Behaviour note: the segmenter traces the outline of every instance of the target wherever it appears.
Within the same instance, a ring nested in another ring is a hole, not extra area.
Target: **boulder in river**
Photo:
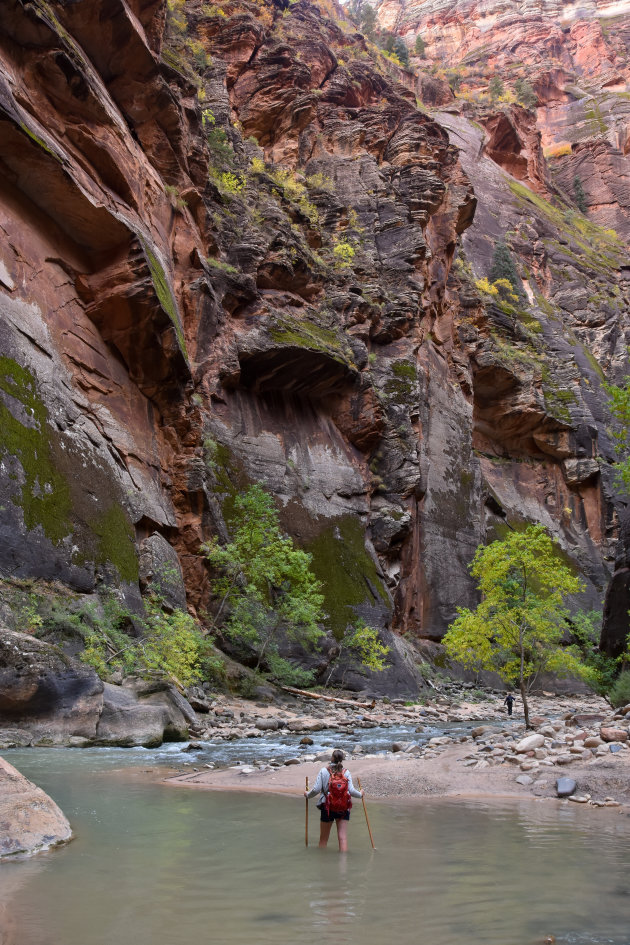
[[[69,823],[57,805],[39,788],[26,779],[4,759],[0,758],[0,858],[18,854],[30,854],[70,840],[72,833]]]

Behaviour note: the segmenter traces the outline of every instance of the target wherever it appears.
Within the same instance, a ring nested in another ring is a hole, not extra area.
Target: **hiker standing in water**
[[[512,713],[514,698],[511,693],[508,693],[504,699],[504,703],[507,707],[508,716],[512,717]]]
[[[347,827],[350,816],[351,797],[362,798],[364,792],[356,789],[353,784],[351,774],[343,765],[344,753],[339,749],[335,749],[332,754],[331,763],[320,770],[313,788],[303,794],[307,799],[319,793],[320,797],[317,803],[321,816],[319,848],[326,848],[333,823],[337,825],[338,842],[340,852],[347,852]]]

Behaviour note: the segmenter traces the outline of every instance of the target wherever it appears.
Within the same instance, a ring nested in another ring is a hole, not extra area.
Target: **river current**
[[[557,943],[630,945],[630,817],[618,811],[585,809],[573,804],[535,801],[482,803],[463,800],[380,803],[369,801],[369,813],[377,850],[372,852],[360,804],[352,809],[349,854],[340,857],[333,842],[324,852],[314,846],[318,830],[315,807],[311,804],[310,847],[304,845],[304,799],[191,790],[164,785],[156,776],[164,763],[200,760],[170,745],[163,750],[43,749],[5,752],[6,758],[56,799],[72,823],[77,838],[69,845],[27,860],[0,865],[0,944],[5,945],[253,945],[295,945],[325,943],[344,945],[534,945],[553,935]],[[246,760],[263,751],[280,754],[280,742],[257,746],[231,743],[218,750]]]

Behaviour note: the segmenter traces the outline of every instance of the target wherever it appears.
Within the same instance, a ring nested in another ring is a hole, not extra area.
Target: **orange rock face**
[[[574,228],[567,239],[556,214],[510,188],[508,178],[550,198],[555,185],[542,156],[540,131],[531,113],[515,104],[483,117],[483,133],[452,106],[453,94],[443,79],[424,83],[426,100],[451,110],[437,121],[416,107],[415,93],[395,80],[401,71],[378,58],[337,7],[312,3],[228,3],[218,11],[194,0],[168,11],[165,1],[92,0],[82,4],[7,1],[0,11],[0,158],[3,162],[0,267],[0,395],[4,427],[0,566],[19,576],[55,578],[85,591],[111,583],[139,604],[137,546],[156,532],[173,548],[181,565],[189,609],[202,615],[216,604],[200,545],[214,534],[226,538],[234,492],[257,480],[274,494],[286,529],[308,550],[329,595],[330,631],[338,634],[357,620],[439,639],[459,605],[475,600],[467,567],[478,544],[514,521],[541,520],[584,571],[593,603],[607,579],[609,544],[614,534],[614,497],[591,462],[611,452],[588,352],[615,371],[625,342],[585,290],[617,269],[618,247],[578,264],[582,235]],[[486,269],[493,243],[511,227],[531,309],[523,317],[482,297],[473,283]],[[542,20],[528,54],[522,30],[500,18],[503,39],[493,37],[492,68],[508,61],[500,48],[509,32],[538,68],[543,51],[567,46],[561,27]],[[589,32],[571,31],[571,59],[547,81],[547,110],[566,103],[569,65],[588,60]],[[442,49],[463,41],[461,13],[454,5],[443,24]],[[400,692],[418,684],[399,661],[382,684]],[[461,50],[481,54],[481,27],[473,22]],[[426,22],[427,35],[437,36],[438,7]],[[614,305],[626,304],[622,282]]]

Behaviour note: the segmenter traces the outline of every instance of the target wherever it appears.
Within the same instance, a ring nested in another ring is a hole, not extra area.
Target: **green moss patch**
[[[154,288],[161,306],[169,318],[174,327],[179,347],[188,364],[188,355],[184,333],[176,303],[165,272],[154,253],[149,248],[146,242],[140,237],[141,244],[149,267]]]
[[[362,605],[373,606],[378,605],[389,607],[389,598],[374,562],[365,546],[364,530],[359,520],[352,516],[345,516],[335,520],[313,540],[307,544],[305,549],[312,554],[312,570],[322,585],[325,598],[325,609],[329,616],[329,625],[336,638],[340,639],[349,624],[355,624],[358,615],[355,609]],[[372,587],[376,593],[377,599],[373,596]]]
[[[343,363],[351,367],[356,368],[351,350],[335,331],[324,327],[310,320],[302,319],[277,319],[269,330],[269,335],[276,344],[302,348],[323,353],[335,360]]]
[[[14,411],[22,414],[24,423],[0,399],[0,454],[13,456],[18,460],[23,470],[24,480],[20,496],[12,500],[22,508],[25,526],[30,531],[40,525],[47,538],[54,544],[59,544],[71,531],[71,501],[69,485],[63,475],[55,468],[51,448],[47,409],[38,395],[34,375],[11,359],[3,356],[0,360],[0,389],[9,398],[22,406]]]
[[[582,344],[581,347],[586,358],[594,371],[602,382],[606,382],[606,378],[603,369],[593,354],[586,346]]]
[[[89,524],[97,538],[96,562],[100,564],[111,563],[116,569],[122,581],[132,583],[138,580],[138,563],[134,541],[134,530],[122,506],[118,505],[113,505]]]

